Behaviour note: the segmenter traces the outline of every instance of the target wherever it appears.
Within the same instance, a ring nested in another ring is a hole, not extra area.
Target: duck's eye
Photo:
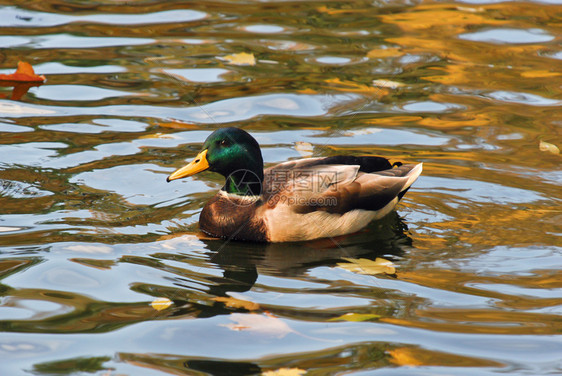
[[[223,146],[227,146],[228,144],[227,140],[224,139],[220,141],[220,145]]]

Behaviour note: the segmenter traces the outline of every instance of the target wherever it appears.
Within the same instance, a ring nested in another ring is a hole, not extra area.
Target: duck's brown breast
[[[257,212],[262,205],[261,199],[254,197],[229,195],[221,191],[216,195],[206,204],[201,213],[199,223],[202,231],[212,236],[236,240],[267,242],[268,238],[266,227],[263,219],[258,217]]]

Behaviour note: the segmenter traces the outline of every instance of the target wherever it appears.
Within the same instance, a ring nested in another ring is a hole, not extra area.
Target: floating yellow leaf
[[[340,321],[359,322],[376,320],[376,319],[380,318],[380,315],[372,314],[349,313],[348,313],[345,314],[335,318],[330,319],[329,321]]]
[[[227,55],[221,58],[220,59],[234,65],[248,65],[252,66],[256,64],[255,58],[253,54],[251,53],[247,53],[243,52],[243,53],[234,54],[230,55]]]
[[[153,300],[150,305],[156,310],[159,311],[163,310],[171,306],[172,305],[172,301],[170,299],[166,298],[158,298],[154,300]]]
[[[262,376],[299,376],[303,375],[307,372],[306,371],[298,368],[281,368],[279,369],[270,371],[266,371],[262,372]]]
[[[560,154],[560,149],[555,145],[541,140],[539,144],[539,149],[544,152],[549,152],[553,154]]]
[[[224,303],[226,307],[237,308],[242,308],[246,309],[250,311],[254,311],[260,309],[260,307],[258,303],[232,297],[214,297],[213,300]]]
[[[378,79],[373,81],[373,85],[376,87],[380,87],[392,89],[396,89],[405,86],[404,84],[399,82],[383,79]]]
[[[348,258],[343,259],[349,262],[345,263],[338,263],[337,266],[349,271],[360,274],[374,275],[377,274],[383,274],[383,273],[392,275],[395,274],[395,268],[392,262],[382,258],[378,258],[374,261],[368,259],[362,258],[358,259]]]

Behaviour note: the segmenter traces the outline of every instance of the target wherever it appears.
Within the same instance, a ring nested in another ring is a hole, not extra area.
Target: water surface
[[[561,373],[562,253],[562,156],[539,147],[540,141],[562,147],[561,5],[555,1],[500,2],[496,1],[312,1],[90,2],[45,0],[0,2],[0,73],[11,73],[22,59],[48,78],[46,84],[31,88],[20,101],[10,100],[12,87],[0,88],[0,374],[13,375],[248,375],[287,368],[313,375],[489,375],[496,374],[541,375]],[[223,185],[221,176],[208,172],[167,185],[165,177],[195,155],[210,132],[223,126],[239,126],[251,132],[261,144],[266,165],[303,157],[343,154],[384,155],[393,161],[424,162],[424,172],[395,211],[356,235],[296,244],[254,244],[207,239],[198,230],[198,215],[205,202]],[[396,275],[360,275],[340,266],[347,258],[390,259],[396,267]],[[158,312],[150,303],[157,298],[169,298],[171,306]],[[231,57],[252,54],[256,64],[241,64]]]

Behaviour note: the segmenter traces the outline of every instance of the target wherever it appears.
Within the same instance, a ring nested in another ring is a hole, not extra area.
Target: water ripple
[[[95,23],[111,25],[141,25],[191,22],[201,20],[209,16],[205,13],[200,11],[186,9],[165,11],[143,14],[112,14],[70,15],[31,11],[9,6],[1,8],[0,23],[5,27],[50,27],[64,25],[78,22],[83,23]]]
[[[544,30],[535,28],[524,30],[520,29],[498,28],[489,29],[472,33],[467,33],[459,35],[459,38],[472,41],[493,43],[494,44],[526,44],[546,42],[553,40],[555,37],[549,34]]]

